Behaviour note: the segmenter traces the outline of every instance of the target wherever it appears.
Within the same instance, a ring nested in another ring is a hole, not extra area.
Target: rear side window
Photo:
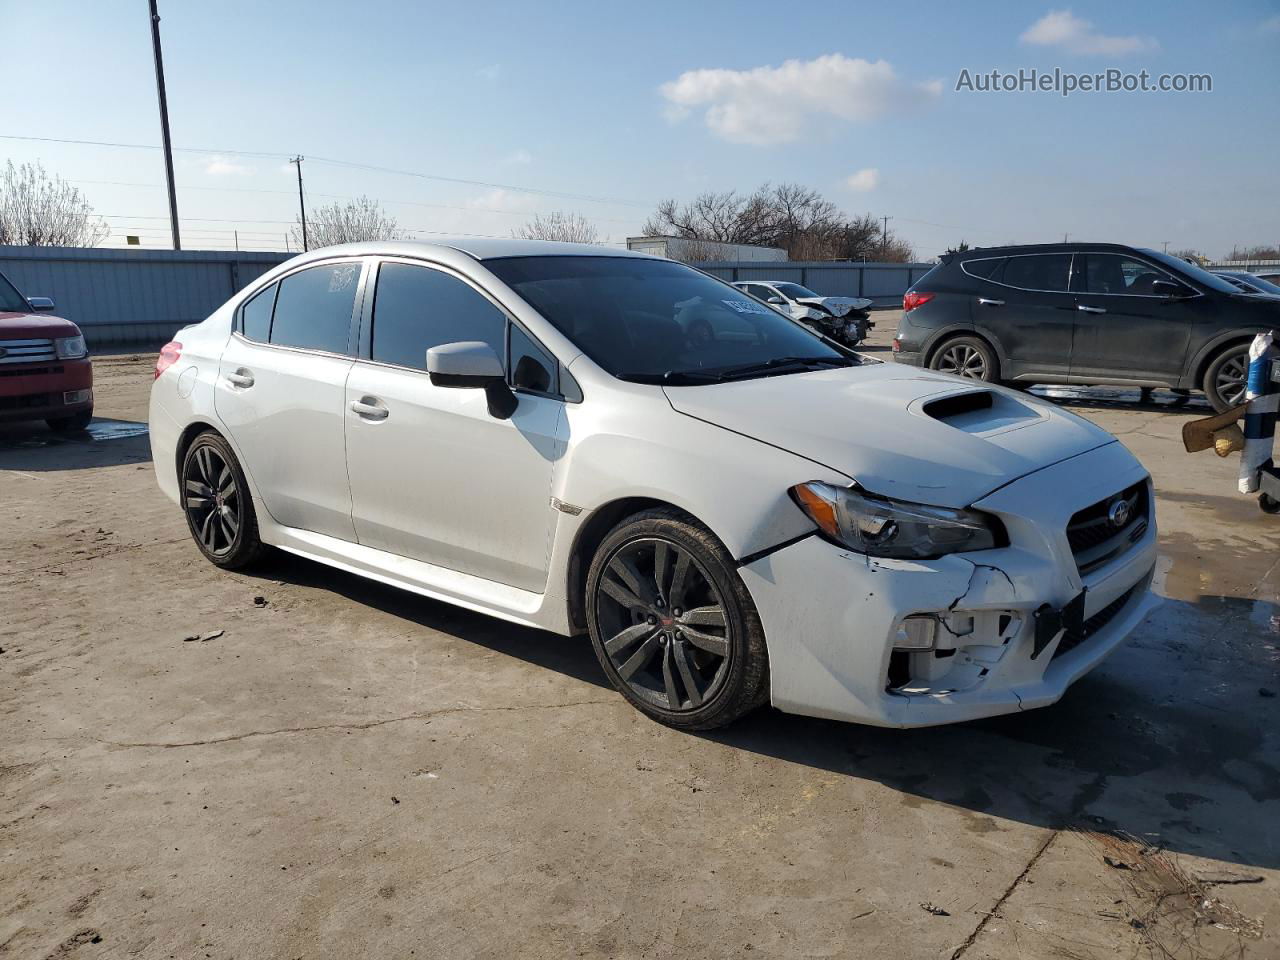
[[[373,360],[418,369],[425,369],[425,353],[431,347],[458,341],[482,341],[491,345],[499,357],[505,356],[506,315],[485,297],[460,279],[433,268],[394,263],[382,263],[378,272],[373,314],[371,355]]]
[[[967,261],[962,264],[963,271],[972,276],[981,279],[989,279],[996,275],[1005,262],[1005,258],[984,258]]]
[[[1047,291],[1054,292],[1067,291],[1071,254],[1045,254],[1039,255],[1016,256],[1008,258],[1002,273],[991,278],[1010,286],[1035,291]]]
[[[270,333],[270,343],[342,354],[347,353],[355,296],[361,268],[359,263],[348,262],[312,267],[287,276],[280,282]]]
[[[269,338],[271,321],[278,285],[273,284],[247,302],[242,309],[242,334],[249,339],[261,342],[268,342]]]

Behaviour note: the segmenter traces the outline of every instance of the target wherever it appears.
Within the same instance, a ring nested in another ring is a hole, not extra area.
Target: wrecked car
[[[875,324],[870,318],[871,299],[862,297],[822,296],[797,283],[782,281],[743,281],[732,284],[738,289],[770,305],[845,346],[854,347],[863,341]]]
[[[1149,475],[1117,439],[1067,410],[998,386],[850,355],[730,285],[677,262],[588,245],[470,238],[428,244],[390,241],[323,248],[279,265],[161,350],[150,402],[150,437],[158,485],[183,510],[196,547],[218,568],[246,567],[271,546],[378,581],[517,623],[567,635],[588,634],[605,675],[630,703],[657,721],[691,730],[720,726],[765,703],[790,712],[901,728],[946,723],[1048,705],[1121,643],[1148,611],[1156,532]]]

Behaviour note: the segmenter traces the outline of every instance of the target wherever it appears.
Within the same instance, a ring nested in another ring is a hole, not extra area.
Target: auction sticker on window
[[[769,315],[770,311],[763,305],[751,300],[722,300],[722,303],[736,312],[742,314],[752,314]]]

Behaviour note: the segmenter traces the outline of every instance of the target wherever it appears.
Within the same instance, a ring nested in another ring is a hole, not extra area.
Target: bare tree
[[[869,214],[849,218],[815,189],[788,182],[774,186],[766,183],[748,196],[734,192],[706,192],[683,204],[673,200],[662,201],[642,229],[646,234],[677,237],[687,241],[683,257],[696,260],[694,241],[710,241],[780,247],[794,260],[848,259],[852,260],[911,259],[913,250],[890,232],[886,243],[878,219]]]
[[[344,243],[361,241],[406,239],[406,235],[399,227],[396,219],[386,214],[377,201],[363,195],[344,203],[337,202],[314,209],[307,218],[307,245],[312,249]],[[300,220],[290,231],[291,240],[300,250],[303,246]]]
[[[55,175],[51,177],[39,163],[16,166],[9,160],[0,176],[0,244],[87,247],[97,246],[110,235],[110,228],[103,219],[95,214],[78,189]]]
[[[598,229],[580,214],[557,211],[544,215],[538,214],[530,221],[512,232],[512,237],[526,239],[540,239],[566,242],[593,243],[600,243]]]

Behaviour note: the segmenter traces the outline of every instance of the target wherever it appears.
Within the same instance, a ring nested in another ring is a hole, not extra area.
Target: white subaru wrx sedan
[[[240,568],[271,546],[436,599],[566,635],[588,633],[607,677],[634,706],[664,723],[695,730],[725,724],[766,701],[785,711],[890,726],[939,724],[1047,705],[1115,648],[1148,611],[1156,535],[1149,475],[1118,441],[1089,422],[1022,393],[844,352],[734,287],[676,262],[592,246],[513,240],[460,239],[455,242],[357,244],[314,251],[275,268],[162,350],[150,401],[150,433],[158,484],[184,510],[197,547],[218,567]],[[712,331],[691,338],[677,318],[693,304]]]

